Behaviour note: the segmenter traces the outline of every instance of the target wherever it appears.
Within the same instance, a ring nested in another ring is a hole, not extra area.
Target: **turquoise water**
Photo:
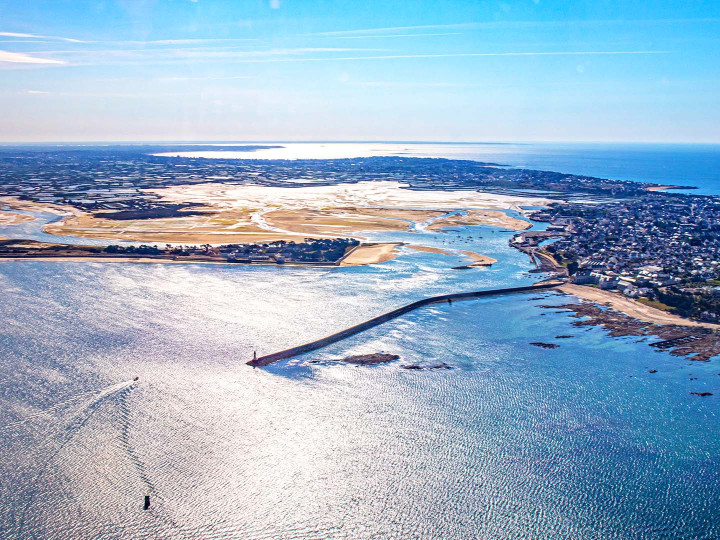
[[[470,227],[447,233],[419,233],[422,243],[448,248],[475,250],[499,259],[492,268],[452,271],[464,259],[406,250],[395,260],[377,266],[329,269],[114,263],[7,262],[0,264],[0,321],[0,450],[0,525],[2,538],[372,539],[377,538],[712,538],[720,535],[716,517],[720,511],[719,370],[717,362],[693,363],[658,352],[632,338],[611,339],[599,328],[575,328],[572,317],[541,306],[576,301],[554,293],[500,297],[428,307],[323,350],[258,370],[245,366],[253,351],[271,352],[323,336],[413,300],[433,294],[531,283],[542,276],[530,273],[527,257],[506,245],[510,233],[489,227]],[[351,354],[380,351],[396,352],[402,359],[386,366],[361,367],[338,364],[333,359]],[[402,365],[449,363],[451,370],[405,370]],[[558,343],[561,347],[547,351],[528,344],[534,341]],[[151,494],[151,510],[141,510],[144,494]],[[716,395],[700,399],[690,391],[710,391]]]

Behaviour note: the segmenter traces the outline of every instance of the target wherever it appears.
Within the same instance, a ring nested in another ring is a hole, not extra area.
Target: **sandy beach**
[[[361,245],[357,247],[341,262],[340,266],[356,266],[381,263],[394,259],[397,255],[396,248],[402,245],[401,243],[381,243],[373,244]]]
[[[661,325],[676,325],[694,327],[702,327],[716,330],[720,329],[720,325],[716,324],[693,321],[684,318],[646,305],[617,293],[586,286],[571,284],[565,284],[557,289],[563,292],[608,307],[632,317],[643,321]]]

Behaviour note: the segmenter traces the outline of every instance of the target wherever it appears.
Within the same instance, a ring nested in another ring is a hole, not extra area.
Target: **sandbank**
[[[524,220],[508,216],[503,212],[499,211],[487,210],[469,209],[463,214],[458,214],[440,218],[434,221],[428,226],[428,230],[436,230],[456,226],[481,225],[489,225],[519,231],[525,230],[530,228],[532,224]]]
[[[380,243],[376,244],[364,244],[357,247],[348,254],[342,261],[340,266],[357,266],[362,265],[375,264],[388,261],[393,259],[397,256],[396,249],[402,243]]]
[[[461,225],[488,225],[520,230],[528,228],[530,224],[523,220],[506,216],[500,209],[516,208],[519,204],[537,206],[547,203],[546,199],[467,191],[422,191],[405,189],[406,185],[393,180],[324,186],[305,186],[296,188],[218,183],[191,184],[145,191],[159,196],[162,202],[181,205],[194,202],[193,210],[202,213],[186,216],[131,220],[109,219],[107,211],[100,217],[69,206],[33,203],[12,198],[3,198],[4,203],[14,208],[52,212],[66,216],[64,220],[45,225],[45,231],[50,234],[98,239],[164,243],[210,244],[268,242],[280,240],[301,242],[309,237],[335,238],[352,236],[361,239],[363,231],[407,231],[414,223],[421,224],[435,219],[428,228],[433,229]],[[467,214],[441,217],[452,210],[464,210]]]
[[[467,250],[461,250],[457,253],[445,250],[440,248],[421,245],[409,244],[404,247],[418,251],[442,254],[453,257],[457,257],[459,254],[474,261],[473,263],[467,266],[489,266],[496,262],[496,259]]]
[[[4,211],[0,210],[0,226],[5,226],[16,225],[30,221],[36,219],[32,216],[9,211]]]
[[[60,215],[69,215],[67,214],[79,215],[83,212],[69,205],[61,205],[49,203],[41,203],[30,201],[22,200],[17,197],[6,196],[8,197],[0,197],[0,206],[6,206],[16,210],[45,212]]]

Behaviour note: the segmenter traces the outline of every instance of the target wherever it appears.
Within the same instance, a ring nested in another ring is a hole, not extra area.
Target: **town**
[[[543,251],[554,258],[557,264],[566,268],[573,283],[620,291],[625,295],[657,308],[668,310],[683,316],[716,323],[720,314],[720,201],[717,197],[670,194],[653,194],[634,199],[592,204],[555,203],[548,209],[533,213],[532,219],[551,223],[543,238],[554,236],[558,239],[544,246]]]

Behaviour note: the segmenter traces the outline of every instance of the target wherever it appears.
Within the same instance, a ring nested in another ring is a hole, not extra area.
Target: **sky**
[[[683,0],[503,1],[463,0],[0,0],[0,142],[80,141],[524,141],[720,142],[720,1]]]

